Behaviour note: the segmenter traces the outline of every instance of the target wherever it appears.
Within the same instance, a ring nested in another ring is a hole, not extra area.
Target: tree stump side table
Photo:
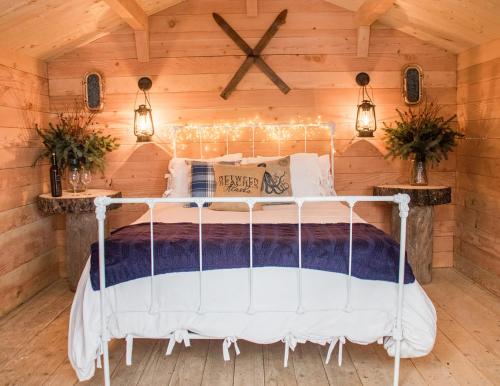
[[[451,188],[442,186],[423,186],[401,185],[383,185],[374,187],[374,195],[392,195],[400,193],[407,193],[410,197],[410,209],[407,221],[407,235],[406,246],[407,256],[415,276],[419,283],[424,284],[431,282],[432,278],[433,234],[434,205],[446,204],[451,202]],[[397,205],[393,205],[392,209],[391,234],[399,243],[400,237],[400,223],[399,210]]]
[[[66,214],[66,264],[70,289],[75,292],[80,277],[90,254],[90,246],[97,240],[98,234],[98,229],[95,211],[94,199],[99,196],[117,197],[121,197],[121,192],[109,190],[93,189],[89,189],[84,192],[78,193],[72,193],[64,190],[62,197],[54,197],[49,193],[40,195],[37,201],[38,207],[43,213],[50,214]],[[108,210],[118,208],[120,204],[115,204],[107,207]]]

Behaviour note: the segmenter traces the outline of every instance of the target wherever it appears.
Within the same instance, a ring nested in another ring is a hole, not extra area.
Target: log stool
[[[419,283],[424,284],[431,282],[432,276],[433,236],[433,221],[434,213],[433,206],[436,205],[446,204],[451,202],[451,188],[442,186],[423,186],[401,185],[383,185],[374,187],[373,194],[379,196],[392,195],[400,193],[407,193],[410,197],[410,209],[407,221],[407,232],[406,249],[408,260]],[[400,231],[400,223],[399,210],[397,205],[393,205],[392,210],[391,234],[399,243]]]
[[[118,197],[122,197],[121,192],[111,190],[93,189],[88,189],[84,192],[74,193],[67,191],[63,191],[62,197],[54,197],[49,193],[40,195],[37,201],[39,209],[44,213],[49,214],[66,214],[66,264],[70,289],[75,292],[80,277],[90,254],[90,245],[97,240],[98,234],[97,222],[95,212],[94,199],[99,196]],[[119,204],[107,206],[107,210],[119,208]]]

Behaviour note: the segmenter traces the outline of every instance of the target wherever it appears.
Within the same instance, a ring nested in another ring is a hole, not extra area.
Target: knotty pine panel
[[[468,137],[460,143],[457,154],[457,232],[455,240],[455,254],[457,258],[455,266],[465,274],[500,295],[498,284],[500,277],[500,240],[498,236],[500,229],[500,112],[498,105],[500,98],[499,90],[500,70],[500,55],[498,58],[462,69],[457,74],[458,87],[457,96],[459,103],[457,107],[460,127]]]
[[[114,59],[95,58],[82,62],[59,60],[51,62],[48,70],[50,79],[80,78],[82,74],[96,69],[116,77],[125,77],[138,73],[148,74],[149,76],[183,74],[214,74],[227,72],[226,68],[238,67],[244,58],[242,54],[229,56],[176,57],[172,58],[164,57],[151,58],[149,62],[138,62],[135,58],[118,60]],[[354,56],[320,54],[314,55],[299,54],[295,55],[269,55],[264,52],[262,56],[269,65],[276,71],[317,72],[346,71],[400,71],[402,67],[409,62],[417,60],[416,55],[388,55],[373,57],[361,58]],[[435,55],[418,55],[418,61],[427,71],[449,71],[454,68],[456,61],[456,55],[439,53]],[[251,67],[248,73],[261,72],[255,67]]]
[[[380,127],[397,118],[396,108],[405,108],[401,94],[400,71],[405,64],[417,63],[424,68],[426,95],[442,104],[445,115],[456,115],[456,55],[392,29],[375,25],[371,34],[370,55],[366,58],[356,58],[357,26],[352,13],[321,0],[297,1],[272,0],[259,3],[259,16],[252,18],[246,16],[245,1],[229,1],[213,0],[201,2],[188,0],[150,17],[150,62],[144,63],[137,62],[133,30],[125,27],[49,62],[48,67],[51,112],[62,111],[82,97],[81,79],[87,71],[96,70],[103,74],[105,82],[105,110],[97,116],[98,127],[120,139],[122,147],[108,156],[108,167],[103,176],[96,176],[93,185],[121,189],[124,196],[139,195],[159,196],[164,189],[163,177],[173,150],[165,125],[176,123],[240,123],[257,117],[264,122],[288,122],[293,119],[336,121],[337,127],[335,136],[336,158],[336,188],[340,194],[371,194],[373,184],[404,182],[408,181],[409,167],[408,162],[386,159],[381,130],[377,131],[375,138],[368,141],[356,139],[353,129],[359,90],[355,82],[355,75],[362,70],[370,73]],[[220,98],[219,94],[244,59],[242,52],[220,29],[213,20],[211,12],[219,12],[250,45],[255,45],[280,10],[288,8],[288,19],[263,52],[264,60],[293,88],[288,95],[283,95],[254,65],[227,101]],[[132,129],[134,104],[138,78],[145,75],[152,77],[151,98],[157,136],[154,144],[136,144]],[[453,251],[454,204],[436,209],[435,248],[434,265],[450,265]],[[367,220],[387,231],[390,227],[390,207],[386,205],[360,205],[358,210]],[[448,184],[455,189],[455,155],[430,172],[431,182]],[[124,225],[138,218],[146,208],[130,207],[110,212],[109,218],[113,227]],[[278,151],[278,143],[256,132],[255,155],[275,155]],[[229,151],[252,155],[251,135],[245,130],[229,144]],[[203,157],[217,156],[226,151],[225,138],[204,138]],[[329,151],[328,133],[317,133],[308,138],[307,150],[323,154]],[[196,135],[192,142],[179,137],[177,155],[187,157],[200,157],[200,148]],[[304,151],[303,133],[297,132],[281,143],[281,154]]]
[[[57,246],[52,217],[41,215],[36,207],[36,196],[49,190],[47,161],[36,167],[32,167],[32,163],[42,149],[41,141],[37,138],[34,128],[35,124],[45,126],[53,116],[50,112],[49,103],[49,92],[46,64],[34,59],[17,55],[13,63],[8,57],[0,59],[0,158],[0,303],[0,315],[4,314],[18,305],[58,278],[58,261],[55,253]]]

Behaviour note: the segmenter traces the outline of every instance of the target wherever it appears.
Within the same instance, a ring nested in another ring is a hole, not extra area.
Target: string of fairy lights
[[[240,123],[204,124],[170,124],[163,126],[169,136],[174,137],[188,141],[195,141],[201,138],[222,138],[229,135],[229,139],[234,141],[239,139],[243,132],[250,130],[254,131],[261,130],[269,140],[285,140],[290,139],[294,132],[300,131],[317,130],[327,130],[332,131],[334,128],[334,123],[330,122],[321,122],[321,121],[306,123],[301,122],[281,123],[267,123],[250,121]]]
[[[201,154],[205,142],[216,142],[214,141],[226,142],[226,150],[228,150],[229,143],[241,140],[243,133],[251,134],[251,138],[246,139],[252,143],[252,149],[255,153],[255,148],[256,136],[259,135],[266,140],[278,142],[278,153],[281,149],[281,142],[289,140],[293,137],[304,141],[304,149],[307,150],[307,142],[310,137],[315,135],[319,131],[326,131],[328,136],[332,141],[335,125],[333,122],[323,122],[319,116],[316,121],[301,122],[293,121],[289,123],[266,123],[254,120],[235,123],[193,124],[192,123],[182,124],[170,124],[162,126],[166,135],[171,138],[175,154],[177,150],[177,143],[194,143],[199,142]]]

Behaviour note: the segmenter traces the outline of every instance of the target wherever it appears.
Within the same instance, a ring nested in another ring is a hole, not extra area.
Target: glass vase
[[[410,184],[414,186],[424,186],[428,185],[427,168],[426,161],[416,158],[412,160],[411,171]]]

